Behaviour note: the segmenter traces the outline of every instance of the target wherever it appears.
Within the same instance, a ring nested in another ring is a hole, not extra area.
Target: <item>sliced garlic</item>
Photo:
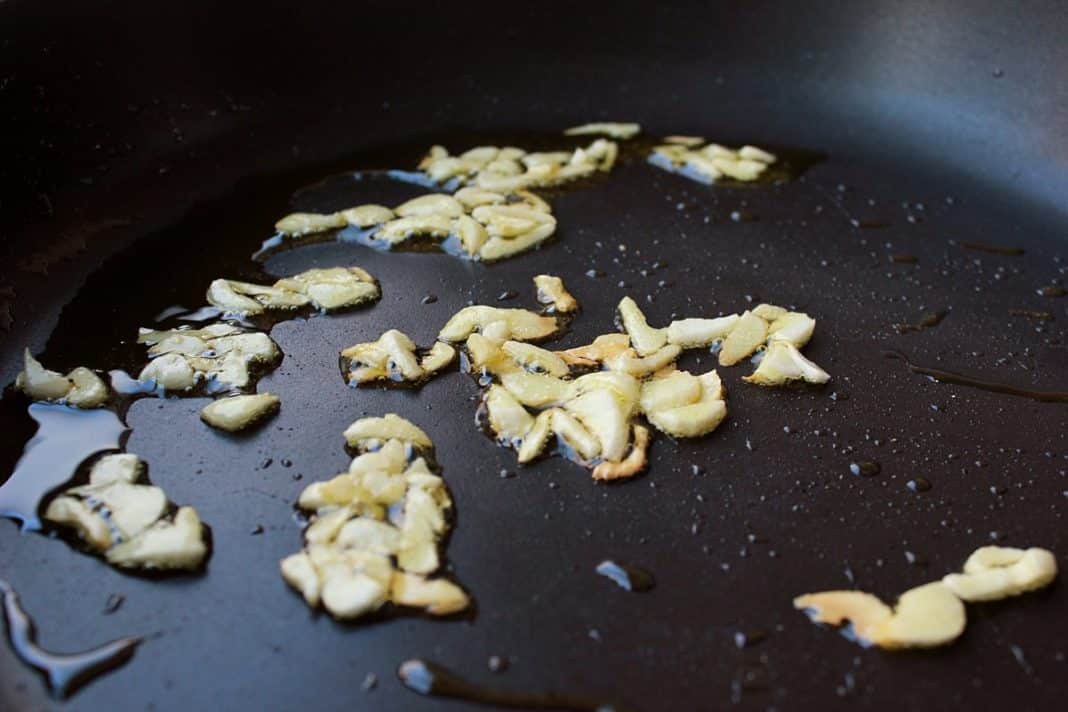
[[[339,213],[328,214],[306,213],[293,213],[282,218],[275,224],[275,228],[278,232],[292,236],[300,236],[345,227],[347,222],[344,216]]]
[[[29,349],[24,349],[24,369],[17,375],[15,386],[32,399],[42,401],[63,402],[75,407],[87,409],[100,407],[106,404],[109,398],[108,388],[101,378],[94,372],[84,367],[77,367],[64,376],[58,373],[44,368],[40,362],[33,357]]]
[[[768,322],[773,322],[788,313],[785,308],[765,303],[756,306],[752,311],[753,314]]]
[[[390,221],[395,218],[395,213],[387,207],[375,204],[367,204],[340,211],[339,215],[350,225],[361,228],[365,228]]]
[[[569,128],[565,130],[564,134],[570,136],[593,135],[604,135],[614,139],[627,140],[639,134],[641,130],[640,124],[634,123],[608,122],[593,122]]]
[[[862,644],[871,645],[874,641],[876,628],[893,615],[893,610],[874,595],[860,591],[840,590],[801,595],[793,600],[795,609],[805,610],[814,622],[838,626],[848,621],[852,626],[854,633]]]
[[[898,648],[927,648],[948,644],[960,636],[966,624],[965,609],[959,598],[941,582],[934,582],[909,590],[901,596],[892,610],[873,595],[857,591],[834,591],[800,596],[794,600],[795,608],[809,610],[813,621],[837,625],[848,619],[852,622],[853,631],[861,644],[893,649]]]
[[[630,477],[643,470],[647,462],[647,450],[649,439],[649,430],[641,425],[633,425],[633,443],[629,454],[622,461],[612,461],[606,460],[600,463],[593,469],[592,476],[595,481],[608,481]]]
[[[539,303],[548,306],[553,311],[560,313],[569,313],[577,310],[579,305],[576,299],[569,293],[560,277],[544,274],[533,277],[536,289],[536,298]]]
[[[626,453],[630,432],[630,418],[632,411],[632,404],[619,400],[610,390],[599,390],[588,391],[566,402],[563,406],[567,411],[576,416],[585,427],[600,443],[600,455],[607,461],[620,461]]]
[[[357,344],[343,350],[340,355],[342,363],[343,374],[347,382],[358,385],[376,381],[402,381],[417,383],[447,366],[454,359],[455,351],[451,346],[439,342],[420,356],[416,344],[404,333],[394,329],[383,333],[377,341]]]
[[[679,173],[699,182],[712,183],[725,176],[740,181],[755,181],[778,159],[773,154],[753,146],[744,146],[736,150],[716,144],[709,144],[700,149],[704,139],[686,136],[671,136],[665,139],[665,145],[655,146],[649,158],[650,163],[665,170]]]
[[[624,330],[630,335],[631,344],[640,356],[647,356],[660,350],[667,342],[667,334],[665,329],[655,329],[649,326],[644,315],[631,297],[625,297],[619,302],[618,309]]]
[[[214,401],[202,409],[200,416],[203,421],[212,427],[229,432],[237,432],[262,422],[268,417],[278,412],[282,401],[278,396],[268,393],[249,395],[238,395]]]
[[[706,347],[723,338],[733,329],[740,317],[735,314],[710,319],[698,318],[691,318],[672,321],[667,328],[667,343],[675,344],[685,349]]]
[[[377,281],[366,271],[358,267],[334,267],[332,268],[311,269],[277,281],[273,287],[304,296],[318,309],[328,312],[357,306],[377,300],[381,295]]]
[[[395,573],[391,582],[390,595],[393,601],[399,605],[420,608],[432,615],[444,616],[464,610],[469,606],[470,602],[466,593],[458,586],[446,579],[427,579],[421,576],[405,573]]]
[[[766,321],[748,310],[737,321],[724,340],[718,358],[720,366],[731,366],[748,357],[764,344],[767,337],[768,326]]]
[[[529,463],[542,454],[550,438],[553,434],[552,426],[553,410],[541,411],[535,419],[531,427],[524,435],[517,451],[517,459],[520,464]]]
[[[500,350],[515,361],[518,365],[528,370],[542,372],[557,378],[561,378],[569,375],[569,368],[566,362],[558,355],[548,350],[527,343],[516,341],[506,341],[501,345]]]
[[[590,462],[600,454],[601,444],[577,419],[562,409],[553,409],[551,423],[553,431],[562,440],[564,444],[572,449],[582,461]]]
[[[817,322],[805,313],[788,312],[772,320],[768,329],[768,340],[769,344],[779,341],[785,341],[797,348],[802,348],[811,338]]]
[[[765,386],[776,386],[797,380],[803,380],[809,383],[822,384],[830,380],[830,376],[817,365],[805,357],[789,341],[772,341],[756,370],[749,376],[742,378],[747,382]]]
[[[424,450],[432,448],[432,442],[424,431],[409,421],[393,413],[389,413],[384,416],[362,418],[354,422],[343,433],[347,446],[357,450],[378,449],[385,441],[396,440]]]
[[[989,546],[978,549],[965,564],[963,574],[949,574],[941,580],[956,596],[968,602],[997,600],[1040,589],[1048,585],[1056,578],[1058,570],[1056,560],[1050,551],[1038,548],[1020,549]]]
[[[448,321],[438,334],[438,338],[447,342],[456,342],[463,341],[474,332],[483,330],[490,324],[500,322],[507,326],[507,338],[518,341],[531,341],[546,338],[556,333],[559,327],[555,318],[541,315],[522,309],[510,309],[477,305],[461,309]]]
[[[419,607],[434,615],[453,613],[470,605],[466,594],[457,586],[443,579],[425,579],[440,567],[439,545],[449,526],[444,512],[452,505],[442,479],[432,473],[421,451],[432,457],[433,445],[422,429],[392,413],[382,417],[358,419],[344,432],[347,444],[361,453],[350,464],[349,471],[324,482],[311,483],[300,495],[299,507],[315,512],[304,533],[305,549],[280,561],[282,579],[301,593],[308,606],[322,606],[335,618],[349,620],[374,611],[391,601],[397,605]]]
[[[533,425],[534,419],[517,399],[505,388],[501,386],[493,385],[487,390],[483,401],[486,409],[489,425],[499,440],[509,442],[522,439]]]
[[[204,540],[203,527],[195,509],[191,507],[179,507],[172,521],[160,520],[130,540],[118,544],[107,550],[106,557],[109,563],[124,568],[143,568],[165,570],[182,569],[191,570],[200,566],[207,554],[207,547]]]
[[[429,194],[412,199],[395,208],[393,212],[402,217],[441,216],[452,218],[456,218],[464,215],[464,206],[453,196],[442,194]]]
[[[501,384],[518,402],[525,406],[539,408],[543,408],[553,405],[558,405],[570,395],[570,384],[566,381],[548,375],[523,371],[512,372],[498,373]]]
[[[893,616],[878,623],[872,631],[872,641],[877,645],[885,648],[936,647],[953,641],[962,633],[966,624],[965,609],[959,598],[941,582],[934,582],[907,591],[898,599]]]
[[[263,332],[245,332],[226,324],[214,324],[199,330],[185,330],[157,331],[141,329],[137,342],[150,344],[149,355],[153,358],[140,373],[139,380],[153,383],[168,391],[187,391],[201,381],[207,381],[211,391],[248,388],[252,383],[253,369],[266,370],[277,364],[281,358],[281,353],[276,344]]]

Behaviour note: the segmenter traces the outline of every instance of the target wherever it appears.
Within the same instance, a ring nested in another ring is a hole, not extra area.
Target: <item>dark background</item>
[[[789,609],[792,595],[819,588],[862,586],[888,597],[957,567],[972,549],[992,539],[1050,547],[1064,559],[1067,408],[930,383],[881,358],[882,348],[901,348],[925,363],[1046,390],[1066,390],[1065,301],[1038,297],[1036,289],[1064,279],[1068,110],[1068,14],[1059,2],[891,2],[612,4],[189,3],[7,3],[0,4],[0,181],[0,327],[0,382],[13,381],[23,344],[65,368],[79,363],[79,329],[145,323],[173,297],[194,300],[218,255],[250,251],[284,209],[278,198],[326,172],[416,160],[419,148],[447,137],[458,149],[495,135],[548,132],[593,119],[638,120],[653,134],[698,133],[726,142],[790,145],[828,154],[803,180],[773,190],[713,192],[631,161],[608,180],[555,198],[561,243],[490,269],[431,255],[381,255],[324,246],[280,257],[268,267],[277,273],[355,260],[383,280],[384,301],[371,312],[285,324],[273,333],[288,357],[264,384],[286,403],[271,427],[236,443],[205,430],[194,416],[202,401],[141,402],[133,408],[131,450],[145,457],[172,500],[195,504],[215,533],[217,546],[206,577],[157,583],[125,577],[59,543],[0,524],[0,573],[22,593],[48,647],[74,651],[119,635],[159,632],[127,666],[74,696],[69,708],[433,709],[391,679],[397,662],[420,654],[505,687],[563,690],[625,700],[640,709],[919,709],[943,706],[1050,708],[1063,699],[1068,641],[1062,586],[1009,604],[969,608],[972,624],[956,646],[928,655],[862,651]],[[515,458],[474,433],[470,383],[454,374],[414,394],[348,391],[335,374],[337,349],[396,326],[426,344],[443,320],[468,299],[487,301],[508,288],[527,294],[530,274],[550,270],[563,275],[586,309],[571,343],[611,328],[611,308],[623,293],[648,293],[650,321],[740,309],[749,295],[803,307],[821,322],[808,354],[837,378],[827,391],[758,392],[738,382],[745,366],[724,374],[732,399],[729,423],[709,440],[675,445],[659,437],[647,476],[620,487],[595,487],[570,464],[555,459],[500,480]],[[301,486],[277,462],[288,456],[309,481],[345,466],[339,432],[360,413],[390,410],[411,417],[433,436],[460,516],[447,556],[479,604],[473,622],[402,621],[348,628],[310,615],[279,579],[275,562],[300,544],[290,507]],[[0,652],[0,698],[13,709],[50,707],[39,681],[3,648]],[[607,556],[651,567],[661,585],[645,596],[627,596],[591,572]],[[889,326],[947,306],[952,314],[936,329],[900,337]],[[960,239],[1025,247],[1019,259],[961,250]],[[881,475],[851,480],[847,464],[858,457],[879,459]],[[1050,311],[1054,321],[1039,325],[1007,315],[1010,308]],[[739,651],[735,631],[769,630],[768,640]],[[8,427],[4,463],[20,449],[26,424]],[[493,653],[514,659],[503,676],[485,671]],[[921,497],[904,488],[918,474],[936,485]],[[884,230],[857,231],[849,217],[890,222]],[[650,281],[639,270],[662,256],[670,266]],[[100,614],[108,595],[128,598],[118,614]],[[760,215],[756,223],[730,223],[735,208]],[[919,256],[913,267],[890,263],[898,252]],[[381,678],[375,692],[359,690],[369,671]],[[928,566],[908,565],[904,551],[922,554]],[[583,280],[591,266],[607,272],[601,282]]]

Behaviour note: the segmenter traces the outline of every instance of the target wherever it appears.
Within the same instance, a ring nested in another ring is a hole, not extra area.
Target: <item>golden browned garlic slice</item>
[[[33,400],[65,403],[75,407],[89,409],[105,406],[109,398],[109,392],[105,383],[96,373],[85,367],[76,367],[64,376],[56,372],[44,368],[40,362],[34,358],[29,349],[24,349],[24,369],[17,375],[15,386]]]
[[[432,615],[447,615],[464,610],[471,603],[462,588],[444,578],[428,578],[440,568],[440,543],[448,531],[447,511],[452,503],[443,480],[431,471],[426,458],[433,458],[433,444],[422,429],[393,413],[379,418],[364,418],[353,423],[344,433],[347,444],[358,452],[347,471],[327,481],[311,483],[300,495],[299,506],[314,513],[304,533],[305,546],[301,551],[280,561],[281,577],[302,595],[309,606],[324,608],[337,619],[355,619],[388,604],[422,609]]]
[[[1018,595],[1045,587],[1056,578],[1058,570],[1055,557],[1050,551],[1039,548],[1022,549],[992,546],[977,549],[964,564],[964,573],[946,575],[941,581],[961,599],[968,602],[997,600]]]
[[[238,432],[261,423],[280,409],[281,400],[278,396],[268,393],[263,394],[239,395],[219,399],[204,407],[200,414],[201,419],[211,427],[229,432]]]
[[[68,488],[51,500],[44,512],[45,520],[58,526],[71,528],[90,549],[105,556],[109,562],[118,567],[161,570],[198,568],[207,554],[204,532],[194,509],[190,507],[179,508],[172,519],[167,516],[170,504],[161,488],[137,482],[144,477],[144,464],[133,454],[114,454],[101,457],[90,469],[88,484]]]
[[[628,140],[639,134],[641,130],[640,124],[636,123],[614,122],[593,122],[565,129],[564,134],[570,136],[593,135],[602,135],[619,140]]]
[[[885,648],[927,648],[948,644],[960,636],[966,624],[965,609],[959,598],[941,582],[934,582],[910,590],[902,595],[892,610],[873,595],[858,591],[833,591],[799,596],[794,601],[795,608],[808,610],[813,621],[838,625],[848,619],[852,624],[853,631],[861,645],[874,645]]]
[[[667,139],[665,144],[654,147],[649,159],[650,163],[665,170],[678,173],[699,182],[713,183],[725,177],[744,182],[757,180],[778,159],[773,154],[753,146],[744,146],[739,149],[732,149],[716,144],[710,144],[700,147],[703,138],[672,136]]]

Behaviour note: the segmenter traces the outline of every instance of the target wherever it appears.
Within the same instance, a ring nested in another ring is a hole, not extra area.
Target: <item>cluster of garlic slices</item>
[[[418,385],[452,362],[456,344],[464,345],[464,366],[486,387],[479,416],[500,443],[516,450],[520,464],[528,463],[548,452],[560,453],[591,469],[595,480],[613,480],[632,476],[646,467],[649,429],[635,420],[641,416],[656,429],[675,438],[696,438],[712,432],[728,413],[723,386],[715,370],[696,375],[677,369],[675,363],[684,349],[717,347],[720,366],[730,366],[757,353],[763,358],[747,382],[768,386],[801,380],[821,385],[830,377],[798,351],[812,336],[816,321],[807,315],[764,303],[740,315],[676,320],[664,328],[652,328],[636,303],[627,297],[617,307],[624,333],[603,334],[590,344],[564,350],[551,350],[534,344],[559,335],[563,326],[561,318],[578,310],[578,304],[559,277],[540,274],[534,278],[538,301],[546,307],[545,313],[480,305],[466,307],[447,320],[433,347],[421,349],[405,334],[396,330],[386,331],[378,340],[354,345],[341,352],[342,374],[352,386],[382,381]]]
[[[438,573],[442,566],[440,547],[450,528],[449,513],[452,503],[444,480],[435,473],[432,442],[425,432],[410,422],[392,413],[381,417],[362,418],[343,432],[348,448],[356,453],[347,471],[331,479],[312,483],[299,495],[299,509],[312,513],[301,551],[280,561],[282,578],[302,595],[309,607],[322,607],[337,619],[350,620],[376,611],[388,603],[440,616],[459,612],[469,607],[470,600],[462,588]]]
[[[135,454],[105,454],[90,467],[87,484],[66,488],[49,503],[44,512],[44,519],[59,527],[72,530],[88,549],[103,556],[112,565],[120,568],[151,570],[193,570],[200,567],[208,553],[205,530],[195,509],[189,506],[174,508],[161,488],[147,483],[144,464]]]
[[[900,596],[895,606],[891,607],[872,594],[853,590],[829,591],[802,595],[794,599],[795,608],[807,611],[813,621],[833,625],[850,624],[849,633],[862,645],[893,649],[934,647],[949,644],[958,638],[966,626],[965,602],[993,601],[1018,595],[1045,587],[1057,577],[1057,564],[1052,552],[1038,548],[1023,549],[993,546],[978,548],[965,562],[962,573],[949,574],[940,580],[911,589]]]
[[[149,363],[141,370],[135,383],[119,371],[111,373],[119,397],[114,396],[105,379],[91,369],[79,366],[65,375],[47,369],[27,350],[15,385],[33,400],[56,403],[82,409],[107,408],[123,413],[123,396],[143,394],[184,395],[204,393],[219,397],[201,410],[202,421],[215,428],[233,433],[256,425],[280,410],[280,398],[270,393],[253,393],[258,376],[279,364],[283,353],[265,332],[230,323],[272,312],[293,316],[306,308],[329,312],[365,304],[381,296],[377,282],[361,268],[311,269],[265,286],[231,280],[217,279],[208,288],[207,300],[224,320],[198,328],[186,327],[167,330],[140,329],[137,342],[148,345]],[[88,483],[69,486],[47,501],[42,518],[58,527],[72,530],[86,547],[117,567],[162,570],[192,570],[200,567],[208,553],[204,530],[194,507],[171,505],[161,489],[147,483],[144,463],[134,454],[120,453],[104,455],[89,470]]]
[[[778,160],[776,156],[762,149],[748,145],[735,149],[712,143],[706,143],[704,138],[689,136],[669,136],[664,139],[665,143],[654,147],[648,161],[655,166],[671,172],[678,173],[699,182],[710,184],[725,178],[743,182],[757,181],[770,166]]]
[[[556,229],[556,220],[547,201],[523,189],[498,191],[477,187],[459,189],[455,194],[433,193],[414,198],[391,209],[381,205],[369,204],[330,213],[293,213],[279,220],[275,226],[281,242],[272,237],[265,245],[308,242],[333,232],[339,241],[352,241],[382,249],[399,249],[408,245],[431,243],[448,253],[465,259],[490,262],[508,257],[536,246],[553,235]]]

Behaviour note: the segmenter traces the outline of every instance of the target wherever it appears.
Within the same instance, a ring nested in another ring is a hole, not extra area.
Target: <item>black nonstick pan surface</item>
[[[60,542],[0,521],[0,576],[17,588],[48,649],[75,652],[127,634],[147,637],[130,662],[61,702],[50,698],[39,677],[0,645],[0,709],[463,709],[463,703],[418,697],[395,681],[396,665],[412,657],[434,660],[479,683],[516,691],[570,693],[640,710],[1056,708],[1066,693],[1068,631],[1063,584],[1004,603],[969,607],[969,627],[957,644],[932,652],[863,650],[791,609],[794,594],[834,588],[863,588],[886,598],[954,570],[979,545],[1041,546],[1068,557],[1068,406],[930,380],[883,354],[899,350],[916,364],[1028,390],[1068,391],[1068,297],[1055,296],[1068,278],[1066,16],[1059,3],[883,2],[542,5],[536,6],[306,3],[152,7],[135,3],[5,3],[1,8],[5,152],[0,284],[0,382],[12,383],[27,345],[51,368],[129,366],[135,329],[171,305],[200,306],[209,279],[291,273],[313,266],[359,264],[380,279],[384,298],[371,309],[280,324],[271,332],[286,358],[259,386],[283,397],[281,415],[251,435],[235,439],[212,432],[196,417],[204,399],[139,400],[128,413],[129,443],[173,501],[195,505],[212,530],[214,552],[204,575],[157,580],[126,576]],[[561,458],[523,468],[475,428],[475,383],[455,372],[414,391],[348,389],[337,374],[338,350],[396,327],[425,344],[456,309],[517,291],[505,305],[534,307],[530,277],[542,271],[561,275],[584,308],[561,343],[572,346],[613,328],[614,306],[626,293],[638,298],[652,322],[737,311],[763,300],[798,307],[819,320],[806,354],[835,377],[824,389],[758,389],[740,382],[747,366],[721,370],[731,400],[728,420],[710,437],[685,443],[657,437],[646,474],[607,488]],[[467,264],[439,254],[394,254],[329,243],[281,253],[260,267],[248,259],[279,216],[295,207],[333,209],[338,196],[295,192],[334,173],[413,166],[432,142],[459,149],[490,142],[554,143],[565,126],[596,119],[639,120],[648,136],[682,133],[810,151],[824,157],[788,183],[748,188],[708,187],[659,171],[633,152],[610,176],[548,194],[561,228],[552,244],[496,265]],[[280,579],[276,563],[302,543],[293,505],[301,488],[346,466],[341,432],[354,418],[388,411],[408,417],[432,435],[458,516],[446,553],[453,572],[477,601],[473,617],[443,622],[408,616],[346,626],[312,613]],[[33,432],[23,397],[8,391],[0,405],[2,479]],[[631,595],[593,572],[606,557],[639,564],[655,574],[655,590]],[[848,465],[870,459],[881,466],[875,477],[854,477]],[[945,313],[937,326],[898,333],[931,313]],[[489,657],[507,658],[507,671],[490,672]]]

